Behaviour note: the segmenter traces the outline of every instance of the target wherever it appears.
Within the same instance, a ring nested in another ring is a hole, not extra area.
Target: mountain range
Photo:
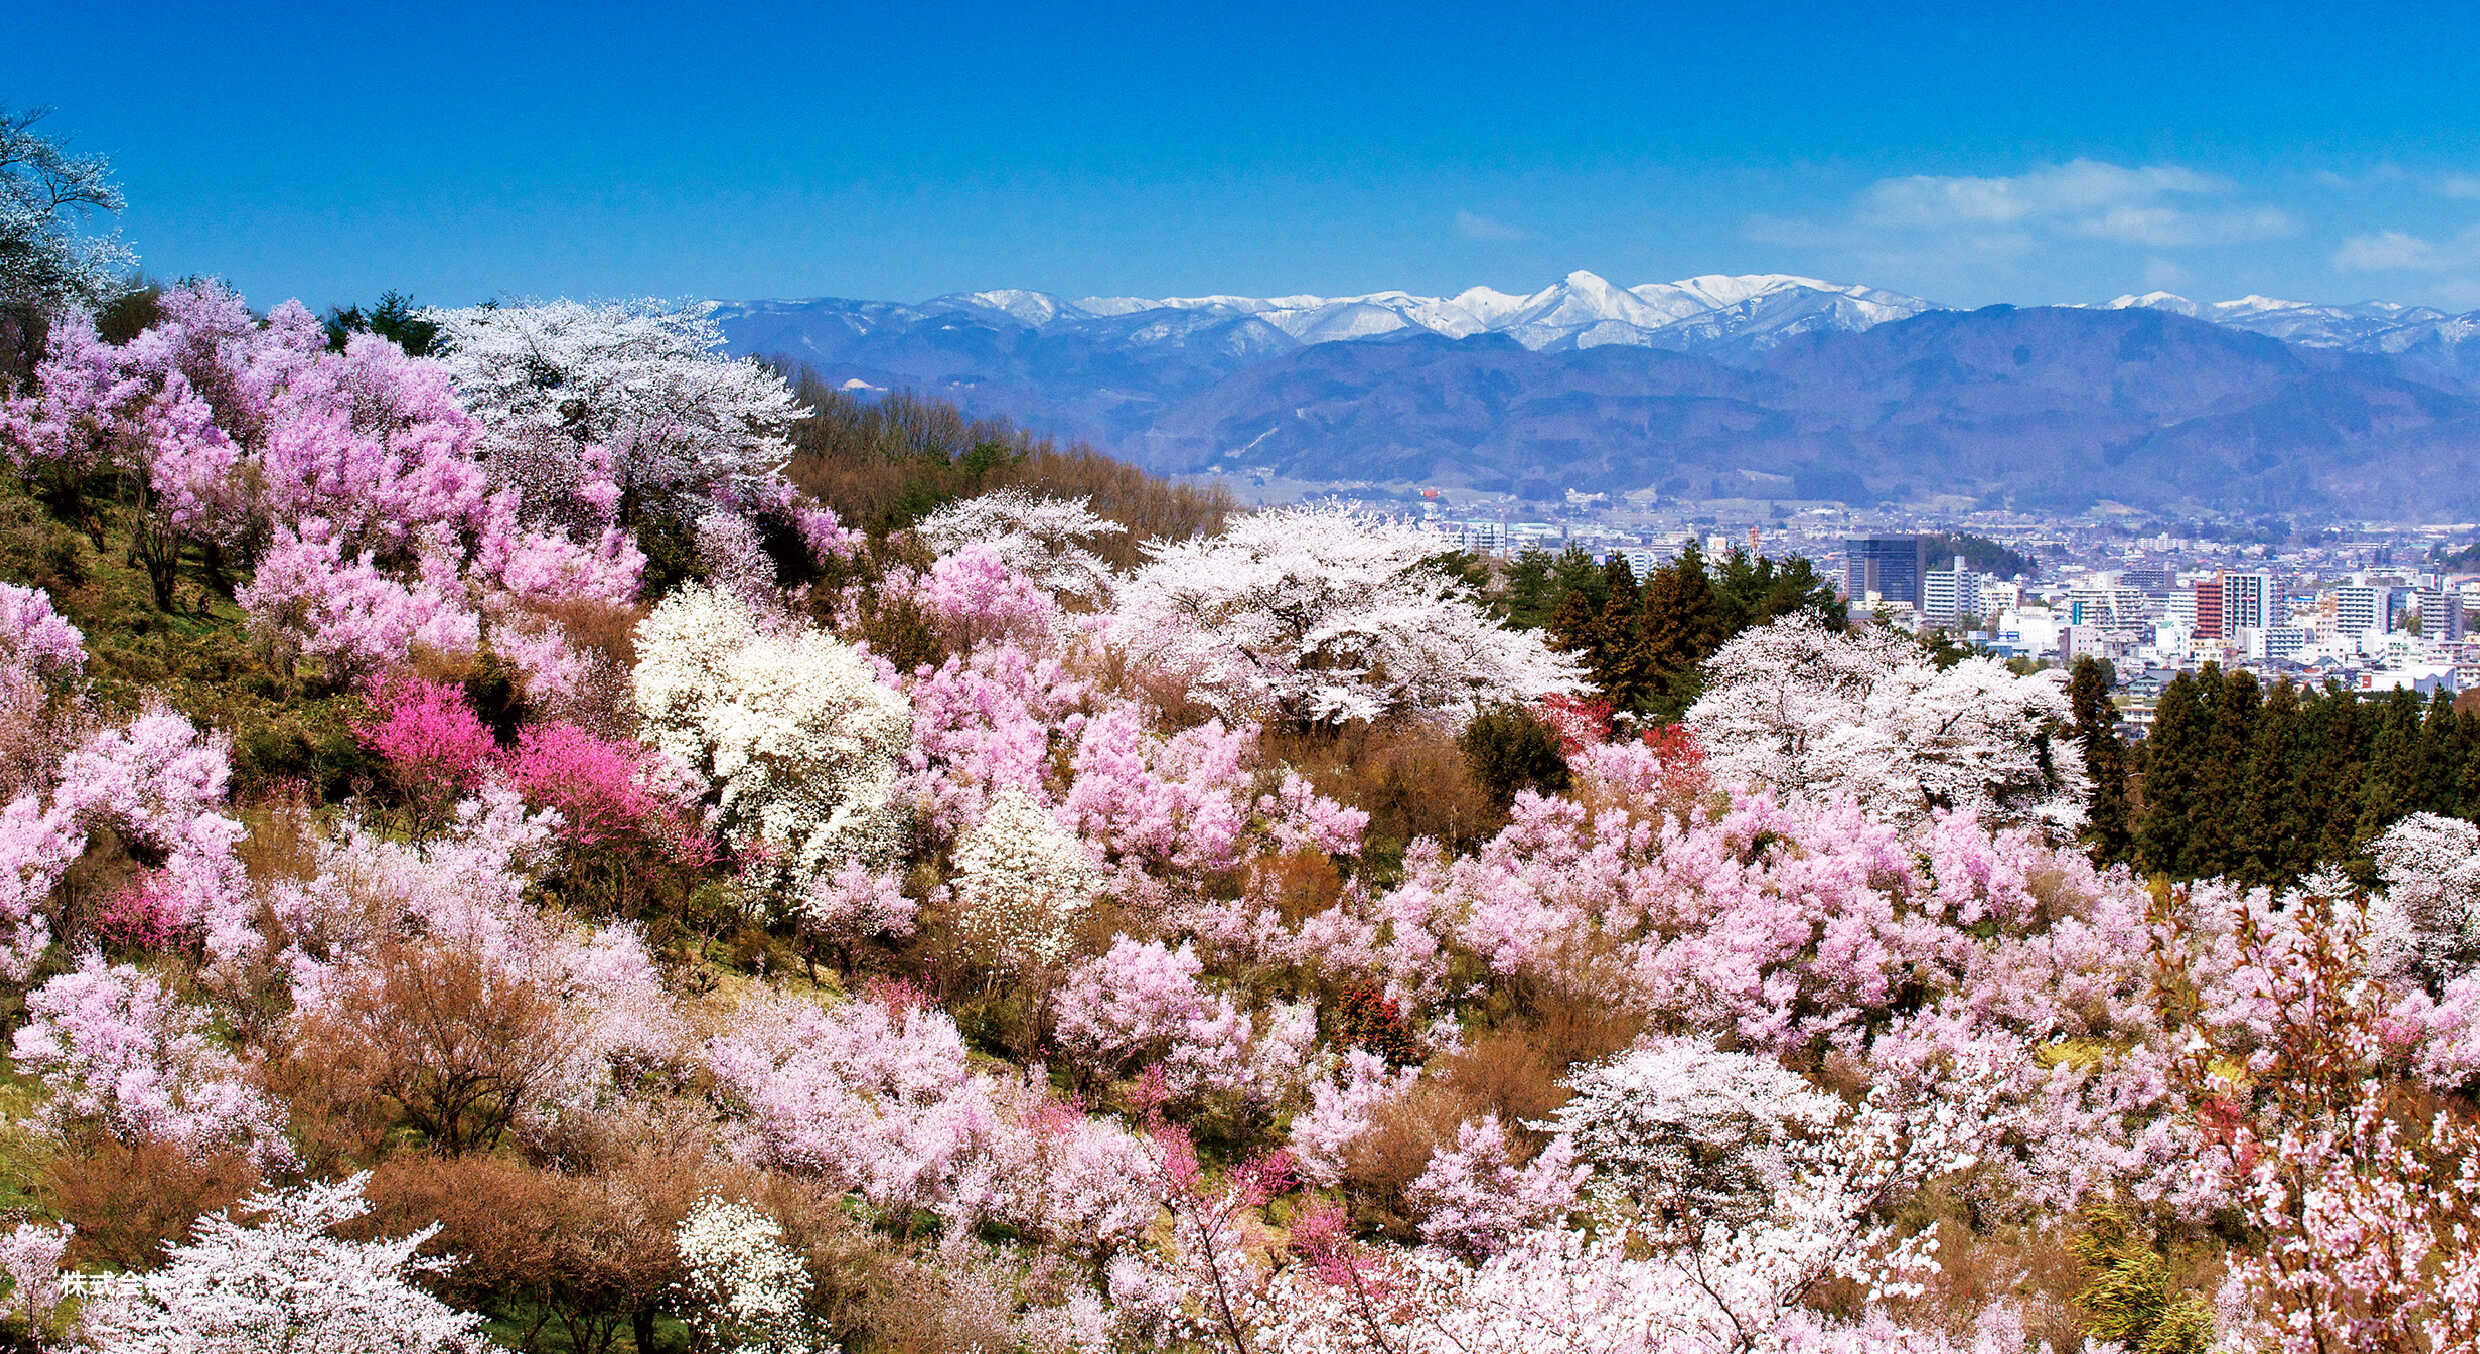
[[[907,388],[1108,448],[1160,472],[1213,471],[1327,484],[1458,486],[1552,497],[1564,490],[1656,490],[1669,497],[1869,502],[1939,499],[2070,510],[2110,501],[2144,509],[2431,519],[2480,510],[2480,479],[2462,471],[2480,441],[2480,316],[2377,301],[2335,307],[2253,297],[2204,304],[2158,291],[2092,305],[1958,310],[1887,290],[1786,275],[1708,276],[1625,288],[1580,271],[1527,296],[1476,288],[1451,296],[1065,298],[1032,290],[961,293],[912,304],[834,299],[729,303],[716,317],[733,349],[801,366],[856,394]]]

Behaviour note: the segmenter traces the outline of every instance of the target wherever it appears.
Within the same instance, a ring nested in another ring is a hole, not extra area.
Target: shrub
[[[1464,733],[1460,744],[1473,778],[1502,810],[1523,790],[1552,794],[1567,789],[1570,774],[1562,748],[1562,734],[1550,724],[1518,707],[1502,707],[1477,717]]]

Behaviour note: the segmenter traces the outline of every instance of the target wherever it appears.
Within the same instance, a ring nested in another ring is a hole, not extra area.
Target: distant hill
[[[1065,299],[1034,292],[981,292],[912,305],[827,300],[729,305],[718,316],[735,348],[802,364],[855,393],[909,388],[1105,447],[1155,470],[1253,472],[1319,482],[1448,485],[1538,493],[1654,487],[1671,496],[1862,500],[1962,493],[1992,504],[2072,510],[2104,499],[2145,507],[2425,518],[2480,509],[2480,484],[2460,470],[2480,440],[2480,312],[2460,317],[2402,306],[2315,307],[2255,298],[2207,306],[2157,294],[2088,307],[1948,309],[1876,289],[1770,275],[1620,288],[1582,272],[1527,298],[1478,289],[1453,297]]]

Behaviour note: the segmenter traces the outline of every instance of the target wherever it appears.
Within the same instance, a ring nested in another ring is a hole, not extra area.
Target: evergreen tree
[[[2175,878],[2191,878],[2188,824],[2202,793],[2201,757],[2208,734],[2209,715],[2200,698],[2200,678],[2180,671],[2165,685],[2157,702],[2153,726],[2144,743],[2140,787],[2142,810],[2135,834],[2136,859],[2143,871]]]
[[[2127,859],[2132,845],[2127,778],[2127,748],[2118,731],[2119,713],[2110,696],[2116,684],[2114,669],[2107,661],[2083,656],[2073,664],[2067,689],[2074,737],[2080,742],[2093,786],[2084,838],[2096,862],[2107,864]]]
[[[1633,585],[1624,596],[1615,588],[1600,618],[1598,641],[1588,661],[1594,679],[1615,710],[1639,710],[1644,708],[1654,689]]]
[[[2450,793],[2456,815],[2480,819],[2480,712],[2457,708],[2451,745]]]
[[[1597,615],[1607,601],[1607,579],[1601,566],[1595,564],[1589,555],[1579,547],[1570,545],[1553,558],[1551,564],[1551,590],[1558,601],[1553,603],[1554,607],[1569,594],[1579,592],[1584,593],[1593,613]]]
[[[2239,864],[2234,876],[2245,885],[2277,887],[2292,885],[2314,868],[2316,833],[2309,811],[2309,789],[2296,774],[2301,752],[2303,720],[2299,689],[2289,682],[2279,682],[2266,694],[2256,720],[2236,809]]]
[[[1523,789],[1555,794],[1569,786],[1569,769],[1556,731],[1526,710],[1511,705],[1476,716],[1459,741],[1472,777],[1502,812]]]
[[[2422,781],[2420,716],[2423,707],[2413,692],[2398,688],[2378,703],[2359,800],[2353,855],[2359,854],[2396,821],[2420,808]]]
[[[1548,634],[1557,646],[1585,658],[1589,662],[1602,643],[1602,612],[1585,589],[1579,588],[1562,593],[1548,625]]]
[[[1833,580],[1817,574],[1813,562],[1799,555],[1782,560],[1764,556],[1750,556],[1745,550],[1735,549],[1714,570],[1714,585],[1727,639],[1742,631],[1797,612],[1809,613],[1833,631],[1845,626],[1845,610]]]
[[[2199,675],[2200,694],[2204,699],[2206,720],[2196,766],[2198,791],[2187,812],[2185,860],[2190,877],[2236,874],[2243,868],[2247,845],[2237,832],[2235,808],[2243,797],[2243,782],[2261,693],[2255,675],[2244,670],[2220,671],[2218,664],[2208,663]]]
[[[1528,547],[1508,564],[1502,589],[1499,612],[1508,623],[1521,628],[1546,629],[1559,598],[1552,581],[1553,556],[1537,547]]]
[[[1644,666],[1652,693],[1647,708],[1657,719],[1676,722],[1695,701],[1701,686],[1699,668],[1730,636],[1720,602],[1700,551],[1692,541],[1677,559],[1655,572],[1644,588],[1641,605]]]
[[[2452,694],[2441,688],[2431,697],[2422,720],[2420,756],[2419,808],[2427,812],[2448,815],[2457,814],[2461,800],[2458,790],[2455,759],[2457,718],[2454,711]]]
[[[2372,721],[2360,700],[2331,681],[2316,704],[2299,764],[2311,824],[2316,834],[2315,858],[2321,861],[2350,861],[2357,855],[2359,815]]]

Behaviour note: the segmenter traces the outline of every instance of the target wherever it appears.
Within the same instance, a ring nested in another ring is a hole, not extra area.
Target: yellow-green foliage
[[[2174,1293],[2167,1260],[2124,1214],[2112,1208],[2094,1212],[2085,1231],[2070,1242],[2071,1249],[2094,1276],[2075,1300],[2087,1317],[2088,1333],[2096,1339],[2117,1343],[2138,1354],[2204,1354],[2214,1337],[2211,1311],[2194,1293]]]

